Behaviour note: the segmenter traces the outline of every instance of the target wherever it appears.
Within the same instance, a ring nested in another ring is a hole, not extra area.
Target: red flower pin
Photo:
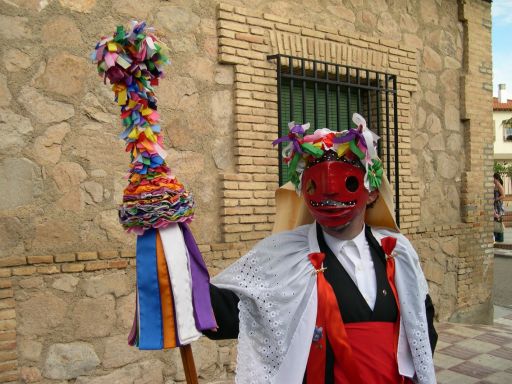
[[[392,253],[395,247],[397,242],[397,238],[390,236],[386,237],[381,239],[381,246],[383,250],[387,257],[392,257]]]

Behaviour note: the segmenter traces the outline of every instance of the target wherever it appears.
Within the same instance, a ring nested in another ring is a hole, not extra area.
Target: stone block
[[[440,55],[430,47],[425,47],[423,51],[423,56],[422,54],[423,61],[422,63],[424,68],[428,71],[436,72],[440,72],[443,68],[443,61]]]
[[[112,4],[112,8],[117,10],[118,13],[127,17],[127,18],[141,20],[147,20],[149,15],[152,13],[154,8],[158,1],[154,0],[147,0],[142,2],[138,0],[114,0]]]
[[[104,341],[105,345],[105,349],[102,360],[102,365],[106,368],[118,368],[137,361],[145,357],[145,354],[136,348],[129,345],[126,341],[126,335],[120,335],[107,338]]]
[[[8,40],[20,40],[32,37],[32,32],[28,24],[29,20],[25,17],[17,17],[4,15],[0,15],[0,38]]]
[[[17,305],[18,323],[18,332],[22,335],[44,335],[48,333],[63,322],[67,313],[68,303],[62,299],[49,292],[40,291],[36,293],[26,301],[19,302]]]
[[[217,84],[222,85],[232,85],[234,81],[234,77],[233,68],[230,66],[219,65],[216,69],[214,79]]]
[[[51,19],[44,24],[41,30],[41,38],[44,44],[53,46],[64,45],[71,45],[76,46],[82,43],[81,32],[72,19],[66,16],[58,16]]]
[[[128,295],[118,299],[116,304],[117,326],[122,329],[127,330],[131,328],[133,323],[134,318],[135,306],[135,302],[136,296],[134,292],[133,292]]]
[[[73,162],[61,162],[54,167],[52,174],[59,190],[64,193],[71,191],[73,187],[79,186],[81,182],[85,180],[87,176],[87,174],[80,164]]]
[[[10,104],[12,97],[11,93],[8,87],[7,81],[5,75],[1,74],[0,75],[0,107],[6,107]]]
[[[30,204],[41,193],[42,187],[42,177],[40,168],[34,163],[28,159],[24,158],[6,158],[0,165],[0,195],[3,197],[0,200],[0,209],[11,209]],[[0,260],[0,267],[2,262]]]
[[[72,310],[71,319],[74,326],[74,334],[76,338],[83,339],[98,337],[104,337],[110,335],[116,319],[115,306],[115,300],[110,294],[102,297],[93,299],[89,298],[84,298],[77,301]]]
[[[79,282],[79,279],[71,275],[63,275],[62,277],[56,278],[52,284],[52,288],[62,291],[70,293],[74,292]]]
[[[0,260],[4,257],[11,257],[11,255],[21,255],[24,251],[24,233],[26,230],[26,225],[23,225],[20,219],[14,216],[0,218],[0,244],[3,244],[0,248]],[[7,268],[3,269],[0,268],[0,277],[5,277],[10,275],[10,269]]]
[[[20,377],[23,381],[23,383],[33,383],[40,382],[40,381],[42,377],[40,370],[36,367],[27,367],[25,366],[20,368]]]
[[[149,360],[138,363],[128,365],[120,369],[106,375],[100,376],[87,376],[79,377],[74,384],[110,384],[114,383],[133,384],[163,384],[163,363],[159,360]]]
[[[59,0],[61,6],[69,9],[76,12],[83,13],[90,13],[95,6],[96,4],[96,0]]]
[[[6,50],[3,56],[3,61],[4,65],[8,72],[17,72],[21,71],[30,67],[32,63],[32,60],[29,55],[20,50],[16,48],[11,48]]]
[[[22,359],[37,362],[40,360],[43,346],[42,343],[28,338],[21,337],[17,345],[19,354]]]
[[[116,297],[126,296],[130,291],[130,283],[126,272],[117,272],[98,276],[94,276],[87,279],[82,280],[80,287],[84,290],[86,295],[93,298],[97,298],[108,294],[112,294]]]
[[[50,346],[48,352],[44,365],[43,372],[43,376],[50,379],[65,380],[73,379],[79,376],[90,373],[93,370],[101,363],[92,345],[87,343],[79,342],[64,344],[54,344]]]
[[[36,277],[27,278],[19,281],[18,283],[20,287],[24,289],[28,289],[35,288],[40,289],[44,287],[44,282],[43,278],[39,276],[34,276]],[[34,273],[36,268],[32,267],[30,268],[34,268]]]
[[[52,100],[45,96],[39,93],[33,88],[26,86],[21,89],[20,95],[18,98],[18,102],[38,121],[42,123],[55,123],[67,120],[75,115],[74,107],[70,104]]]
[[[49,127],[43,135],[37,137],[34,142],[33,153],[40,164],[57,164],[61,156],[61,144],[64,138],[70,131],[70,127],[68,123],[65,122]]]

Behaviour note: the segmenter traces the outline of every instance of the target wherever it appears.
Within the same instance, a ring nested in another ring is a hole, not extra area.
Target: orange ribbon
[[[176,338],[174,314],[172,290],[169,278],[166,260],[159,232],[157,230],[156,237],[157,263],[158,278],[160,293],[162,318],[164,343],[163,344],[163,348],[172,348],[177,347]]]

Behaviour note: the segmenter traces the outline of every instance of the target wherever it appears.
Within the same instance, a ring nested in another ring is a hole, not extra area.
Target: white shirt
[[[365,236],[365,227],[357,236],[350,240],[341,240],[334,237],[323,231],[324,237],[327,244],[358,288],[368,305],[373,311],[375,304],[377,286],[374,266],[370,251],[369,245]]]

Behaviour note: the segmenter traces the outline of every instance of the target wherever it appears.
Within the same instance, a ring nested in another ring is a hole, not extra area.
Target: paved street
[[[510,244],[510,249],[495,249],[494,290],[494,325],[476,325],[449,323],[438,324],[439,340],[435,356],[436,373],[438,384],[507,384],[512,383],[512,278],[512,228],[507,228],[504,237],[505,246]]]
[[[512,314],[495,320],[493,326],[481,325],[467,325],[451,323],[443,323],[438,325],[439,339],[435,354],[436,376],[439,384],[507,384],[512,382]]]

